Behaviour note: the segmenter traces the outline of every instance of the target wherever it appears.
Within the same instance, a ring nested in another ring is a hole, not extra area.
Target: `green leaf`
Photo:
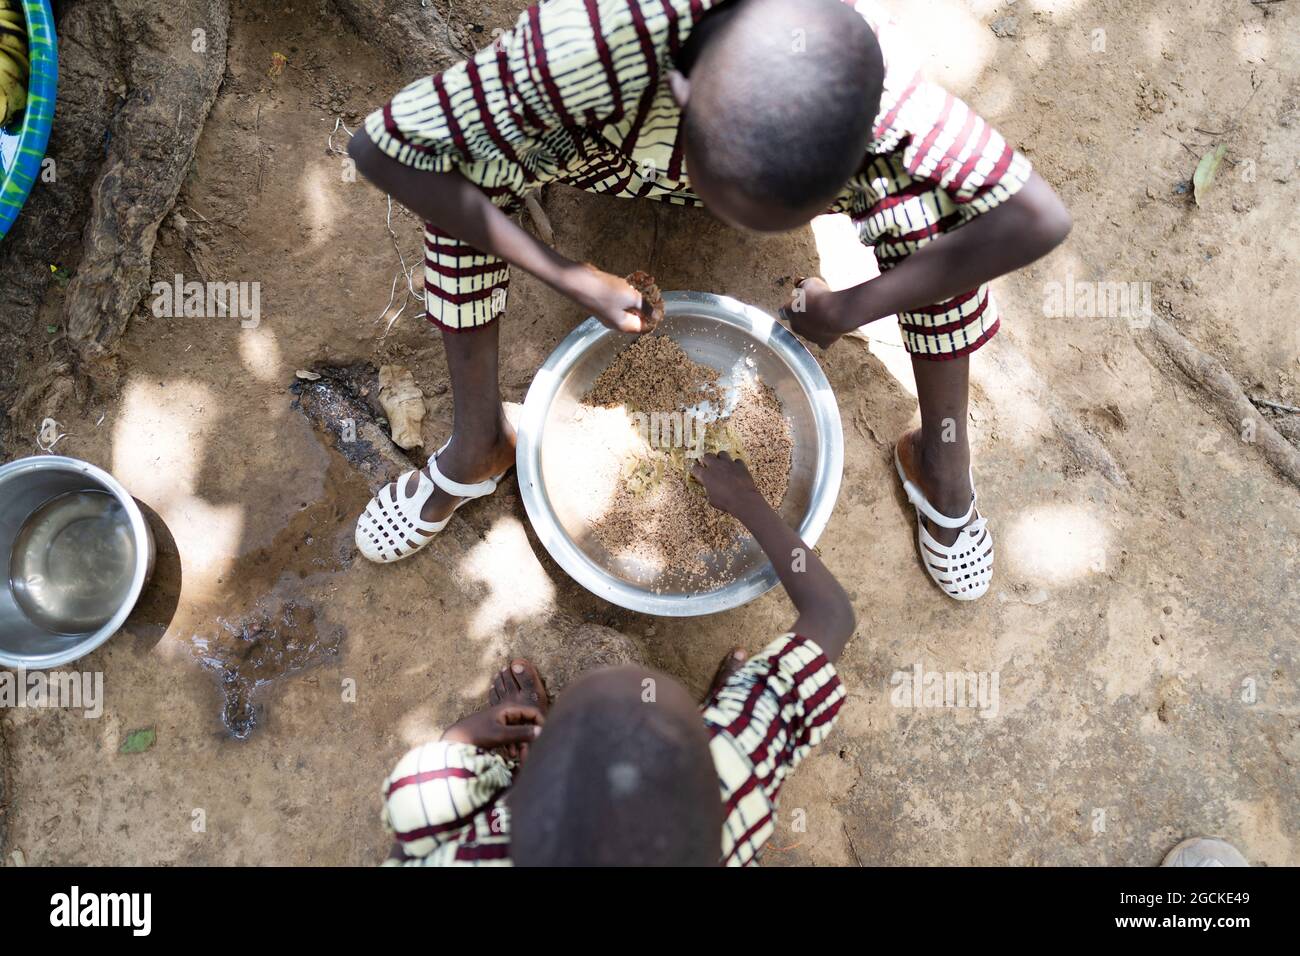
[[[1203,195],[1207,192],[1226,153],[1228,146],[1220,144],[1211,151],[1206,153],[1199,161],[1193,177],[1193,193],[1195,202],[1199,207]]]
[[[156,733],[153,727],[132,730],[126,737],[120,749],[120,753],[127,754],[141,753],[151,748],[156,740]]]

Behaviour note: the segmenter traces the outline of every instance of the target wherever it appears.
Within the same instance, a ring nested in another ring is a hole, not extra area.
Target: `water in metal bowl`
[[[0,591],[0,666],[31,669],[56,667],[80,658],[105,642],[119,630],[136,603],[152,570],[156,550],[151,532],[137,503],[112,476],[91,464],[68,457],[49,455],[21,459],[0,466],[0,565],[9,573]]]
[[[777,584],[777,575],[755,541],[746,537],[737,554],[712,558],[713,566],[727,583],[701,592],[699,579],[672,568],[651,577],[630,558],[613,555],[597,540],[589,525],[581,491],[565,479],[565,443],[547,443],[547,434],[558,436],[573,419],[582,398],[597,376],[634,337],[610,330],[592,317],[573,331],[549,357],[535,377],[527,395],[519,435],[517,463],[521,493],[532,524],[542,544],[567,573],[598,596],[634,611],[669,616],[691,616],[718,612],[745,604]],[[794,444],[789,488],[779,511],[811,547],[825,528],[839,491],[843,462],[843,437],[835,397],[817,362],[796,337],[765,312],[727,297],[695,292],[665,293],[665,320],[658,330],[678,343],[690,359],[718,370],[726,381],[751,373],[772,387],[791,426]]]
[[[12,549],[9,578],[15,601],[31,621],[57,634],[78,634],[94,630],[112,618],[129,593],[135,561],[135,547],[128,513],[109,493],[97,490],[73,491],[55,497],[32,513],[20,528]]]

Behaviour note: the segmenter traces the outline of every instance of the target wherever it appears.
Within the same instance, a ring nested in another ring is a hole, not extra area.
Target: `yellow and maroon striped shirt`
[[[480,187],[499,206],[513,213],[528,191],[556,180],[594,192],[696,205],[685,164],[680,112],[664,77],[694,26],[718,0],[547,0],[524,11],[514,26],[480,52],[438,75],[416,80],[365,120],[366,134],[388,155],[417,169],[440,172],[455,170]],[[881,268],[887,270],[930,241],[1006,200],[1028,180],[1030,165],[994,129],[957,98],[925,80],[891,26],[869,0],[847,0],[875,30],[886,62],[883,91],[863,164],[828,211],[848,213],[856,222],[862,241],[876,247]],[[431,321],[452,330],[489,323],[504,308],[508,274],[505,262],[426,225],[426,303]],[[902,317],[905,344],[912,352],[940,359],[966,353],[993,335],[998,321],[986,286]]]

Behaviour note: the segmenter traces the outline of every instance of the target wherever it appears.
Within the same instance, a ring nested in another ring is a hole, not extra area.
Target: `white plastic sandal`
[[[948,517],[933,507],[919,487],[908,478],[896,445],[894,458],[897,471],[908,499],[917,511],[917,544],[924,564],[932,580],[951,598],[961,601],[973,601],[984,595],[990,586],[994,557],[993,541],[985,517],[976,516],[976,499],[972,470],[971,481],[972,493],[970,505],[965,514],[958,517]],[[924,517],[939,526],[950,529],[962,529],[953,545],[940,544],[926,529]]]
[[[371,500],[358,520],[354,540],[364,558],[376,563],[392,563],[409,557],[428,544],[450,521],[453,514],[468,502],[493,494],[509,469],[494,477],[475,483],[458,483],[439,472],[436,457],[448,446],[444,444],[429,463],[432,480],[421,471],[413,470],[405,473],[393,484],[387,485]],[[446,518],[433,522],[423,521],[421,512],[425,504],[438,488],[461,499]],[[411,475],[419,475],[413,494],[406,494]]]

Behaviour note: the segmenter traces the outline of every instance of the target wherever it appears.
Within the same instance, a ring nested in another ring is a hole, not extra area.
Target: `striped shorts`
[[[1006,201],[1027,183],[1033,170],[1025,157],[1009,145],[994,128],[958,98],[937,85],[916,79],[904,90],[885,122],[897,111],[912,114],[911,127],[926,130],[924,135],[904,138],[891,150],[869,155],[829,211],[849,215],[860,240],[872,249],[882,274],[894,268],[923,247]],[[909,353],[918,358],[940,360],[957,358],[977,350],[995,334],[999,326],[998,308],[987,283],[978,288],[898,315],[902,339]]]
[[[841,197],[830,211],[849,214],[863,243],[873,248],[881,273],[891,270],[916,251],[972,218],[952,196],[935,182],[908,174],[900,152],[872,158],[850,183],[850,195]],[[996,334],[1000,322],[997,305],[987,282],[977,288],[918,309],[897,314],[905,349],[915,357],[934,360],[954,359],[975,351]],[[1023,164],[1022,176],[1027,180],[1029,167],[1018,152],[1011,151],[1009,161]]]

